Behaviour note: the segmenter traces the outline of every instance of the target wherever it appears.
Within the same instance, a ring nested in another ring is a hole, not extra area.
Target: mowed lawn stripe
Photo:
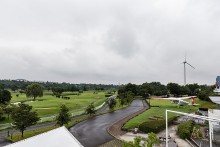
[[[159,100],[150,100],[150,103],[152,107],[136,117],[128,121],[123,127],[124,128],[128,129],[132,129],[138,127],[142,123],[149,120],[150,117],[159,116],[164,119],[165,119],[165,110],[167,109],[171,110],[184,112],[189,113],[195,112],[200,107],[204,107],[215,108],[216,106],[215,104],[210,102],[204,101],[202,101],[198,99],[196,99],[196,102],[200,104],[199,106],[188,106],[190,105],[180,106],[178,108],[177,104],[173,104],[169,101]],[[174,116],[178,116],[178,115],[173,113],[169,113],[168,117],[170,118]]]

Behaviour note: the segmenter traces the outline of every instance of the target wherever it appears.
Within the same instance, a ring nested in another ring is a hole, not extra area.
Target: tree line
[[[210,85],[198,85],[197,83],[184,85],[180,85],[176,83],[169,83],[166,85],[164,85],[159,82],[155,82],[147,83],[147,82],[140,85],[129,83],[125,85],[121,85],[118,89],[118,96],[121,100],[121,103],[128,103],[132,101],[135,95],[136,96],[140,96],[144,98],[148,98],[152,96],[170,97],[171,96],[179,97],[184,96],[190,96],[194,95],[203,100],[210,101],[209,96],[214,94],[213,93],[214,85],[208,86]]]
[[[113,90],[118,88],[118,86],[117,85],[109,84],[83,84],[85,83],[79,84],[75,84],[63,82],[64,83],[52,82],[39,82],[35,81],[19,80],[0,80],[0,89],[11,89],[12,91],[21,90],[25,90],[27,86],[33,83],[37,83],[41,85],[42,85],[43,89],[46,90],[51,90],[54,88],[59,88],[63,90],[61,91],[72,91],[70,92],[79,91],[98,90],[107,90],[111,89]]]

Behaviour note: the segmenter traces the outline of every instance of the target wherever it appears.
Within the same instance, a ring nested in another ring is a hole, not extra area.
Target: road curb
[[[122,119],[115,122],[108,128],[107,127],[107,132],[112,136],[117,139],[121,140],[120,137],[121,135],[125,134],[125,131],[122,131],[121,129],[124,124],[131,119],[138,115],[142,113],[146,110],[150,108],[144,105],[144,100],[143,103],[144,107],[138,111],[133,113],[133,114],[130,115],[123,118]],[[146,104],[146,101],[145,102]]]

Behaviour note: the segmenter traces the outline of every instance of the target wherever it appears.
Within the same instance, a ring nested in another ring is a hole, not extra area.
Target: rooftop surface
[[[18,142],[5,146],[7,147],[62,147],[60,146],[69,147],[82,147],[82,146],[76,138],[64,127],[61,127],[56,129],[40,134],[35,136]]]

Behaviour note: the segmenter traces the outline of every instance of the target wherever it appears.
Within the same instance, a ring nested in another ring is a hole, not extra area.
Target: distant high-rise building
[[[216,83],[219,89],[220,81],[220,76],[217,76],[216,79]]]
[[[216,79],[215,88],[213,92],[216,92],[214,93],[219,94],[220,92],[220,76],[217,76]]]

